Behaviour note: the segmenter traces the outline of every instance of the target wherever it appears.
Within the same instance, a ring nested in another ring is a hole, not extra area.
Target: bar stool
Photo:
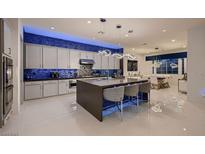
[[[136,105],[137,105],[138,108],[139,104],[139,100],[138,96],[139,90],[139,84],[135,84],[131,85],[125,86],[125,96],[128,96],[131,101]],[[137,98],[137,100],[135,103],[134,98]]]
[[[150,95],[151,83],[149,82],[144,82],[146,83],[141,83],[139,87],[139,92],[143,93],[147,93],[148,95],[148,102],[150,102]]]
[[[117,106],[120,111],[121,120],[123,120],[123,105],[124,91],[124,87],[122,86],[118,87],[104,89],[103,93],[104,99],[112,102],[115,102]],[[120,109],[118,105],[120,104]]]

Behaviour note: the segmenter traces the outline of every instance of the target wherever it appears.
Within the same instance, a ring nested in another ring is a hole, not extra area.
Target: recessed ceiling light
[[[177,41],[173,39],[173,40],[170,41],[175,42]]]
[[[93,23],[89,20],[89,21],[86,22],[89,24]]]
[[[135,50],[135,48],[132,48],[132,50]]]
[[[53,30],[56,28],[53,26],[51,26],[50,29]]]
[[[183,127],[183,131],[186,131],[188,129],[184,128]]]
[[[130,35],[126,34],[125,37],[128,37]]]
[[[164,29],[163,28],[162,32],[166,32],[168,30]]]

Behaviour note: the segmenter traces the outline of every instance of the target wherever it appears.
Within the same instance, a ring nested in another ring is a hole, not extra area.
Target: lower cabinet
[[[42,96],[43,90],[42,92],[43,87],[42,89],[43,85],[41,81],[39,82],[26,82],[25,85],[25,91],[24,89],[25,93],[25,100],[35,99],[40,98],[42,98],[43,94]]]
[[[54,96],[58,95],[58,81],[43,81],[43,96],[46,97],[50,96]]]
[[[69,80],[61,80],[63,81],[59,81],[59,95],[65,94],[69,93]]]

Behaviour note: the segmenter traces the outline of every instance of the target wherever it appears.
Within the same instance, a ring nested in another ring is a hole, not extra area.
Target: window
[[[178,74],[178,63],[178,59],[167,59],[163,60],[158,60],[157,62],[160,66],[156,68],[157,75],[158,74]],[[177,64],[177,67],[174,68],[170,66],[175,64],[176,66]]]

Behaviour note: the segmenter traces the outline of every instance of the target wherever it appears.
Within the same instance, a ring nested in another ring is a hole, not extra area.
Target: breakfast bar
[[[77,80],[77,103],[79,104],[90,113],[100,121],[103,121],[103,116],[102,114],[104,105],[103,107],[104,100],[103,97],[103,90],[107,88],[110,88],[118,86],[123,86],[131,84],[141,83],[148,82],[148,80],[146,79],[128,79],[124,78],[126,79],[102,79],[86,80],[80,81],[82,80]]]

